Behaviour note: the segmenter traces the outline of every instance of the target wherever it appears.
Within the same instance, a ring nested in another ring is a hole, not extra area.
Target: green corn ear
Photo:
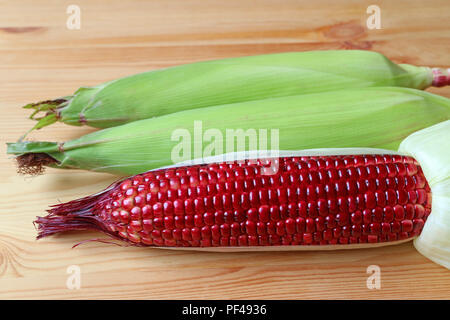
[[[447,71],[394,63],[381,54],[375,52],[354,50],[294,52],[234,58],[189,64],[133,75],[96,86],[81,88],[71,96],[27,105],[25,108],[35,109],[31,118],[39,121],[33,129],[38,129],[58,121],[73,125],[87,125],[99,128],[106,128],[137,120],[159,116],[190,109],[277,97],[329,91],[354,87],[391,86],[424,89],[432,85],[443,86],[450,82]],[[46,116],[40,118],[35,115],[41,112],[46,112]]]
[[[370,147],[396,150],[403,139],[413,132],[450,118],[450,100],[427,92],[407,88],[381,87],[341,90],[337,91],[252,101],[184,111],[159,117],[132,122],[127,124],[98,131],[64,143],[46,142],[27,142],[9,143],[7,153],[18,155],[24,167],[43,164],[61,168],[76,168],[120,174],[135,174],[156,168],[173,164],[172,152],[180,143],[180,139],[173,139],[172,134],[178,129],[186,129],[190,134],[189,148],[198,144],[203,134],[195,135],[194,128],[194,121],[202,120],[202,134],[210,129],[221,132],[222,138],[215,142],[223,147],[222,152],[235,151],[226,148],[226,129],[256,129],[278,130],[279,142],[279,150],[294,150],[315,148]],[[245,150],[255,150],[246,139]],[[268,141],[265,148],[274,149]],[[221,153],[217,147],[217,154]]]

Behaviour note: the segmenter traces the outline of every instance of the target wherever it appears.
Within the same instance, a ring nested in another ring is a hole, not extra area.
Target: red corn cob
[[[408,156],[380,155],[284,157],[276,159],[251,160],[229,163],[219,163],[156,170],[134,176],[118,182],[96,195],[53,206],[48,216],[37,218],[39,238],[63,231],[92,229],[102,231],[113,237],[136,245],[168,247],[228,247],[315,246],[363,244],[388,244],[396,241],[411,239],[420,233],[431,210],[431,195],[430,188],[417,161]],[[279,169],[268,175],[275,166]]]

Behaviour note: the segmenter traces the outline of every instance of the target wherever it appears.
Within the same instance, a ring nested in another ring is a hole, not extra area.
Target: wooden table
[[[69,30],[66,26],[68,1],[0,0],[0,104],[1,108],[0,181],[0,299],[60,298],[189,299],[320,299],[365,298],[369,299],[450,298],[450,272],[421,256],[410,243],[389,247],[364,250],[324,252],[234,253],[202,253],[123,247],[91,242],[71,250],[73,243],[98,236],[94,233],[76,233],[35,241],[36,232],[32,223],[35,216],[44,214],[49,205],[83,196],[98,191],[116,179],[112,175],[72,171],[48,170],[46,175],[31,178],[17,175],[14,163],[5,153],[5,142],[17,140],[33,123],[27,119],[29,112],[19,107],[27,103],[65,95],[84,85],[93,85],[115,78],[143,71],[195,61],[227,57],[298,50],[358,48],[382,52],[395,61],[420,65],[449,67],[450,29],[448,22],[450,2],[446,0],[422,1],[375,1],[381,9],[381,30],[369,30],[366,26],[367,8],[373,1],[218,0],[102,1],[74,1],[81,9],[81,30]],[[93,129],[53,125],[31,135],[32,139],[62,140],[74,138]],[[378,265],[381,269],[381,290],[369,290],[366,285],[368,265]],[[81,289],[68,289],[66,283],[69,276],[66,269],[72,265],[80,266],[81,274]],[[430,90],[450,98],[450,88]]]

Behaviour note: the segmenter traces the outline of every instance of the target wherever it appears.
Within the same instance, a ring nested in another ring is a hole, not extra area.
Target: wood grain
[[[410,243],[388,247],[327,252],[217,253],[179,251],[123,247],[91,242],[71,250],[72,245],[82,240],[98,237],[96,233],[76,233],[35,241],[36,233],[32,223],[35,216],[44,214],[49,205],[96,192],[116,179],[110,175],[71,171],[48,170],[46,175],[32,178],[17,176],[14,163],[5,153],[5,142],[14,141],[33,124],[27,118],[28,112],[19,107],[29,102],[66,95],[81,86],[92,85],[137,72],[195,61],[245,55],[299,50],[360,48],[382,52],[397,62],[433,66],[449,67],[450,28],[447,22],[450,2],[446,0],[420,1],[376,1],[381,8],[382,30],[366,29],[366,9],[373,1],[289,0],[246,0],[211,1],[197,0],[124,1],[78,0],[74,2],[81,7],[81,30],[67,30],[66,25],[66,7],[75,1],[14,1],[0,0],[0,105],[1,109],[0,184],[2,195],[0,199],[0,299],[65,299],[108,298],[133,299],[260,299],[429,299],[450,298],[450,272],[421,256]],[[33,139],[66,140],[88,132],[93,129],[55,125],[32,134]],[[368,265],[378,265],[381,269],[381,290],[369,290],[366,286]],[[78,265],[81,269],[81,290],[69,290],[66,286],[69,265]],[[450,97],[450,88],[443,88],[429,90]]]

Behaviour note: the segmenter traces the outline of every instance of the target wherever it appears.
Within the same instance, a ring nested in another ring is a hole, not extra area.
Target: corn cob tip
[[[445,86],[450,85],[450,67],[449,69],[437,68],[433,68],[432,71],[433,77],[432,86],[437,87],[441,87]]]
[[[107,228],[106,224],[98,217],[93,214],[93,206],[104,197],[103,193],[110,188],[107,188],[104,192],[66,203],[52,206],[52,208],[46,211],[50,214],[44,217],[37,216],[33,223],[38,232],[37,240],[54,234],[69,231],[89,230],[103,232],[111,238],[105,239],[98,238],[85,240],[75,244],[72,249],[84,243],[94,241],[123,246],[129,245],[138,246],[143,246],[122,238]],[[113,241],[118,239],[118,242]]]

